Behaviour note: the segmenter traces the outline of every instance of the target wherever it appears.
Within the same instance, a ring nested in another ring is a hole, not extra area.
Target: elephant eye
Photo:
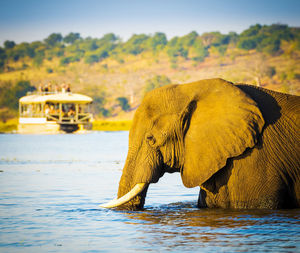
[[[156,141],[153,135],[151,134],[147,134],[146,137],[147,140],[150,145],[154,145]]]

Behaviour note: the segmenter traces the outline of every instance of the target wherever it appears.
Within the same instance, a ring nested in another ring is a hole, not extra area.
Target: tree
[[[259,24],[257,24],[253,26],[249,26],[251,27],[247,29],[240,34],[241,37],[250,37],[258,35],[260,31],[262,28],[263,27]]]
[[[51,34],[44,40],[46,44],[50,46],[50,47],[54,47],[55,46],[62,41],[63,37],[60,33],[53,33]]]
[[[21,80],[14,84],[13,84],[9,82],[4,85],[1,86],[0,91],[0,107],[6,107],[13,110],[17,110],[18,108],[18,101],[22,96],[26,95],[27,92],[36,90],[35,89],[35,87],[31,86],[30,81],[22,80]]]
[[[39,52],[41,53],[37,53],[33,59],[33,62],[34,66],[39,67],[41,66],[43,62],[44,56],[43,52]]]
[[[72,44],[77,40],[81,38],[79,33],[74,33],[72,32],[70,33],[63,38],[63,40],[65,43]]]
[[[176,58],[180,56],[186,58],[187,58],[188,54],[188,48],[183,46],[182,40],[178,37],[173,37],[175,38],[171,39],[167,45],[167,53],[170,59],[173,64],[176,63],[177,59]]]
[[[208,52],[207,48],[203,45],[202,39],[198,37],[195,41],[192,47],[191,48],[192,59],[197,62],[201,62],[204,61],[205,57],[207,57],[209,53]]]
[[[125,97],[119,97],[115,100],[117,100],[123,111],[128,111],[130,108],[130,104],[129,106],[128,99]]]
[[[6,53],[4,49],[0,47],[0,73],[4,68],[5,64],[5,60],[7,56],[6,57]]]
[[[153,37],[149,38],[149,42],[151,50],[156,51],[163,48],[167,43],[167,38],[165,34],[163,33],[158,32],[156,33],[155,33]]]
[[[99,56],[94,53],[89,53],[85,55],[84,60],[85,63],[90,64],[97,62],[99,62],[99,58],[100,60]]]
[[[10,49],[14,48],[16,44],[15,43],[14,41],[6,40],[4,43],[5,50],[6,49]]]
[[[257,46],[257,50],[263,52],[264,52],[270,55],[274,55],[280,51],[280,45],[281,43],[279,39],[274,39],[273,36],[271,37],[266,38]]]
[[[148,40],[149,36],[142,34],[138,35],[134,34],[127,42],[123,44],[123,51],[130,54],[137,55],[143,52],[147,48],[146,41]]]
[[[257,45],[256,41],[252,39],[246,38],[241,39],[238,43],[237,46],[237,47],[242,49],[247,50],[255,49]]]
[[[101,42],[112,43],[116,42],[118,39],[118,37],[113,33],[107,33],[109,34],[105,34],[100,40]]]
[[[197,32],[193,31],[192,32],[182,37],[181,38],[181,42],[183,45],[188,47],[193,45],[198,37],[199,36]]]

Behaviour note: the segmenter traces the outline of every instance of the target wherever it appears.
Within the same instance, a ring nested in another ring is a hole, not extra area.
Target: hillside
[[[176,37],[168,41],[163,33],[157,33],[153,36],[147,35],[134,35],[128,41],[123,42],[113,34],[109,34],[100,39],[94,39],[90,38],[82,39],[79,34],[72,33],[63,38],[53,38],[55,34],[50,35],[44,42],[22,43],[17,45],[10,41],[4,42],[4,48],[0,48],[0,56],[2,60],[0,78],[0,91],[2,90],[0,97],[0,114],[11,115],[16,108],[10,105],[14,102],[5,102],[4,93],[11,91],[21,81],[30,83],[22,90],[37,88],[42,84],[60,85],[64,83],[70,83],[73,92],[81,92],[94,98],[94,112],[97,117],[122,120],[131,119],[135,109],[139,104],[145,92],[153,88],[169,83],[185,83],[207,78],[219,77],[234,82],[253,84],[274,90],[294,94],[300,94],[300,35],[299,28],[292,28],[280,24],[269,26],[254,25],[240,34],[232,33],[226,35],[215,32],[198,35],[194,31],[182,37]],[[27,48],[22,54],[22,48]],[[52,37],[53,41],[49,42]]]

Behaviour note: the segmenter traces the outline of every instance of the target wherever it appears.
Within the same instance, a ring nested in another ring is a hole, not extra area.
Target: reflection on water
[[[189,189],[182,186],[179,174],[166,175],[156,184],[150,185],[146,201],[145,210],[136,212],[110,210],[99,208],[98,204],[106,202],[116,195],[117,187],[127,150],[128,132],[118,133],[93,133],[85,135],[0,135],[0,252],[134,252],[138,251],[163,252],[167,251],[176,252],[296,252],[300,252],[300,210],[250,210],[196,209],[196,203],[199,188]]]
[[[149,208],[142,212],[125,213],[130,220],[128,224],[144,225],[141,230],[145,233],[143,243],[154,249],[158,250],[162,247],[172,251],[175,244],[177,249],[183,249],[196,250],[200,248],[206,251],[220,251],[221,247],[225,252],[232,251],[245,251],[249,252],[272,251],[288,251],[295,252],[294,250],[299,249],[299,244],[300,240],[299,236],[300,214],[299,210],[282,210],[278,211],[264,210],[250,210],[252,211],[240,210],[204,209],[200,210],[194,207],[194,203],[177,203],[171,204],[157,208]],[[152,245],[155,240],[155,245]]]

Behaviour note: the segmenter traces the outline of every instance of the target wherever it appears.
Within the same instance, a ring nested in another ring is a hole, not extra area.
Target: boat
[[[93,118],[91,111],[91,104],[93,101],[91,97],[80,94],[68,92],[58,92],[54,93],[48,92],[39,92],[35,93],[31,93],[24,96],[19,99],[19,116],[18,133],[62,133],[69,133],[86,131],[91,129]]]

